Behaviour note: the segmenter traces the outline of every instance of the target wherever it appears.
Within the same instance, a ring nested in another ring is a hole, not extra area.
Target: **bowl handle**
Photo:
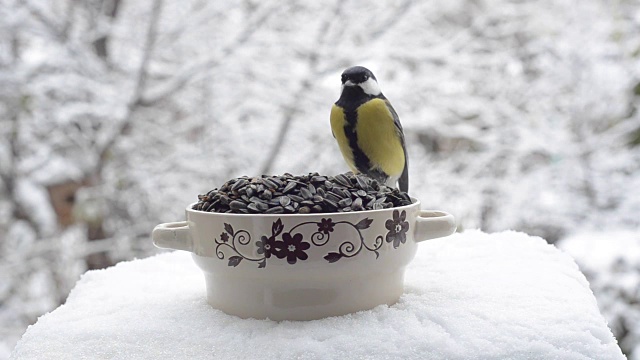
[[[416,219],[416,228],[414,234],[414,238],[416,242],[419,242],[431,239],[448,236],[454,233],[456,229],[456,226],[454,218],[451,214],[443,211],[425,210],[420,210],[420,211]]]
[[[152,236],[153,243],[156,247],[180,250],[184,250],[193,252],[193,242],[189,231],[189,227],[187,221],[183,221],[179,222],[175,222],[159,224],[153,229]]]

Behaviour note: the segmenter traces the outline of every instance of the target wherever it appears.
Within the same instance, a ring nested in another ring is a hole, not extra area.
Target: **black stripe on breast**
[[[353,154],[354,163],[356,167],[360,172],[367,174],[372,165],[370,160],[364,152],[359,148],[358,143],[358,136],[356,131],[357,115],[357,109],[349,111],[344,111],[346,121],[344,127],[344,131],[349,143],[351,149]]]

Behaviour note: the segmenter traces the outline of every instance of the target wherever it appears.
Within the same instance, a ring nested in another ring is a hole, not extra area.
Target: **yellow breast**
[[[342,109],[335,105],[332,108],[330,116],[331,129],[338,143],[341,152],[346,162],[349,167],[354,173],[358,172],[355,166],[354,161],[354,157],[350,147],[348,139],[345,133],[344,128],[346,121],[344,113]]]
[[[402,144],[395,125],[393,116],[387,106],[384,100],[380,99],[373,99],[358,107],[357,112],[358,118],[356,127],[356,131],[358,136],[358,145],[371,161],[372,165],[378,167],[387,174],[391,176],[398,176],[403,172],[405,159]]]

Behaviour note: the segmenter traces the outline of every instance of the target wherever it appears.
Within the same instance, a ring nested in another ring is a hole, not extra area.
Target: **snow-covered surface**
[[[477,231],[467,232],[421,244],[418,254],[407,270],[405,293],[397,304],[349,315],[308,322],[276,322],[265,320],[242,320],[213,309],[206,303],[204,280],[186,252],[176,252],[120,264],[106,270],[88,272],[80,280],[65,305],[42,317],[28,329],[12,354],[13,359],[121,359],[126,358],[259,359],[600,359],[625,359],[598,309],[588,283],[571,258],[539,238],[516,232],[488,234]]]
[[[559,243],[559,247],[570,254],[581,265],[583,264],[591,270],[597,271],[599,270],[603,271],[610,267],[613,263],[620,262],[626,262],[632,264],[640,264],[640,228],[634,231],[624,230],[601,232],[594,232],[576,233],[562,239]],[[637,280],[634,284],[638,284]]]
[[[604,231],[598,231],[575,233],[558,242],[559,247],[574,257],[581,270],[590,279],[590,285],[596,296],[601,311],[614,333],[624,334],[619,343],[629,356],[629,360],[640,360],[640,228],[632,230]]]

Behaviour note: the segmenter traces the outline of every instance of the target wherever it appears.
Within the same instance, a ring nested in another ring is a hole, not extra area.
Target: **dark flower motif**
[[[220,237],[222,241],[226,243],[229,239],[229,235],[227,233],[223,232],[224,233],[221,233]]]
[[[319,232],[323,232],[324,234],[329,235],[329,233],[334,231],[335,222],[334,224],[330,218],[326,219],[322,218],[320,223],[318,223],[318,230]]]
[[[401,244],[406,242],[406,234],[409,228],[409,224],[406,220],[406,211],[403,210],[401,213],[397,210],[393,210],[393,219],[390,219],[385,222],[385,228],[390,231],[386,235],[386,242],[392,242],[395,249]]]
[[[282,258],[286,257],[289,264],[295,264],[299,258],[299,260],[305,260],[309,257],[304,251],[310,249],[310,244],[307,242],[303,242],[303,235],[299,233],[292,236],[291,233],[283,233],[282,237],[282,241],[278,241],[276,246],[280,251],[274,254],[279,257],[277,258]]]
[[[276,254],[279,258],[278,251],[276,247],[276,241],[273,236],[269,237],[265,236],[261,236],[261,240],[256,241],[256,246],[258,247],[257,252],[259,254],[264,254],[265,258],[270,258],[272,254]]]

